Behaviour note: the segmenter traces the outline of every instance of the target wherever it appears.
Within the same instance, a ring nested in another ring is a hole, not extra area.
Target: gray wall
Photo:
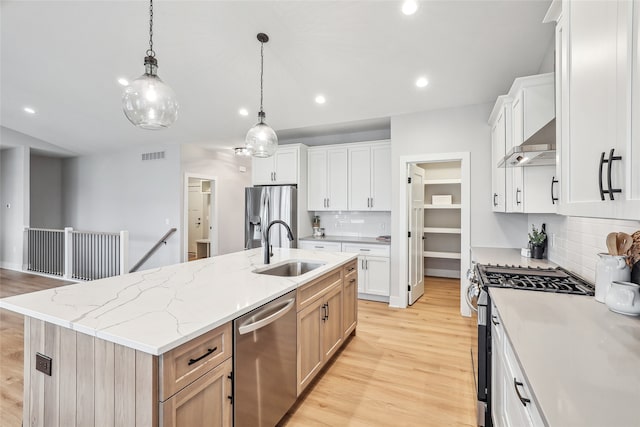
[[[18,270],[22,269],[23,259],[24,228],[29,225],[29,147],[19,146],[0,150],[0,267]]]
[[[185,174],[198,174],[215,177],[217,182],[218,224],[218,255],[243,250],[244,246],[244,188],[251,186],[251,157],[236,157],[231,150],[213,150],[194,145],[183,145],[181,150],[182,158],[181,166],[182,170],[182,192],[184,192],[184,180]],[[240,172],[239,167],[245,167],[247,172]],[[181,200],[185,200],[183,194]],[[183,219],[183,225],[187,219]],[[184,251],[184,242],[182,246]]]
[[[50,228],[59,229],[64,228],[62,200],[62,158],[56,157],[48,157],[31,154],[30,159],[30,226],[38,228]]]
[[[133,148],[116,152],[83,156],[63,160],[63,217],[65,224],[80,230],[113,232],[127,229],[130,234],[130,245],[129,262],[131,267],[172,227],[178,228],[178,232],[169,239],[167,245],[162,246],[141,269],[146,269],[180,262],[180,146],[157,145]],[[141,153],[165,151],[165,159],[141,161]]]
[[[491,201],[491,150],[490,129],[487,122],[493,103],[443,110],[429,111],[392,117],[391,122],[392,152],[392,189],[404,184],[399,166],[400,156],[456,152],[470,152],[471,183],[470,187],[471,197],[471,246],[506,247],[519,247],[526,242],[527,216],[520,214],[497,214],[492,212]],[[391,297],[399,297],[400,286],[397,282],[399,273],[399,244],[405,242],[404,235],[399,228],[399,205],[404,202],[400,200],[398,191],[393,191],[391,221],[392,225],[391,264]],[[462,252],[469,249],[462,247]]]

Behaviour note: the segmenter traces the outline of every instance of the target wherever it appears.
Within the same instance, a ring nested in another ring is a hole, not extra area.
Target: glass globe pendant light
[[[149,48],[144,59],[145,73],[125,88],[122,102],[124,114],[131,123],[140,128],[154,130],[167,128],[177,119],[178,111],[178,105],[174,91],[159,78],[157,74],[158,63],[153,48],[153,0],[150,0],[149,13]]]
[[[257,157],[269,157],[276,153],[278,145],[278,140],[275,132],[265,121],[265,114],[263,110],[263,85],[264,43],[269,41],[269,36],[263,33],[258,33],[257,38],[261,44],[261,62],[260,85],[260,110],[258,114],[259,122],[247,132],[245,143],[245,147],[252,156]]]

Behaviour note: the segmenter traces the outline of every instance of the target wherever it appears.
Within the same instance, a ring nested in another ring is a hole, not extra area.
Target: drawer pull
[[[198,362],[199,361],[208,356],[217,350],[217,346],[212,349],[208,349],[206,353],[203,355],[195,359],[190,359],[188,363],[188,365],[191,365]]]
[[[322,249],[325,247],[323,246],[314,246],[314,248],[318,249]]]
[[[524,407],[528,403],[530,403],[530,399],[522,397],[522,396],[520,393],[518,386],[523,386],[523,383],[516,380],[516,378],[514,378],[514,387],[517,395]]]
[[[360,248],[359,251],[367,252],[371,250],[370,249],[366,249]]]
[[[354,279],[352,279],[348,282],[350,283],[354,283],[356,281],[355,277]]]
[[[356,267],[352,267],[347,270],[349,272],[350,272],[354,271]]]

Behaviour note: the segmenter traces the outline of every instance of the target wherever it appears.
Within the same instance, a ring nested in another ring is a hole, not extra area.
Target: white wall
[[[218,255],[244,250],[244,221],[245,187],[251,186],[251,158],[235,156],[232,150],[214,150],[188,144],[181,147],[181,187],[184,192],[184,178],[186,173],[193,174],[199,174],[215,177],[217,181],[218,225]],[[240,167],[246,168],[245,172],[240,172]],[[181,212],[184,211],[180,202]],[[184,200],[184,194],[180,200]]]
[[[544,56],[537,74],[542,74],[547,73],[554,72],[555,56],[555,37],[551,37],[551,39]]]
[[[405,234],[399,228],[399,205],[407,201],[400,201],[397,189],[406,184],[403,180],[404,173],[399,170],[399,156],[457,152],[470,152],[471,181],[470,185],[471,197],[471,246],[508,247],[518,247],[526,243],[527,216],[516,214],[494,214],[491,207],[490,130],[487,121],[493,104],[484,104],[451,109],[431,111],[391,117],[392,156],[391,160],[392,176],[392,194],[391,233],[392,237],[391,250],[391,298],[400,296],[400,286],[406,285],[397,283],[401,267],[398,262],[399,252],[399,245],[406,242]],[[461,248],[464,252],[470,248]]]
[[[63,160],[59,157],[48,157],[31,154],[30,159],[30,226],[38,228],[49,228],[60,229],[64,227],[62,201],[62,168]]]
[[[146,269],[180,262],[181,221],[181,201],[180,148],[176,145],[157,145],[131,148],[127,150],[83,156],[64,160],[63,167],[63,217],[66,225],[80,230],[113,232],[123,230],[129,231],[130,243],[129,263],[130,268],[173,226],[179,230],[140,269]],[[165,159],[141,161],[141,153],[165,151]]]
[[[29,225],[29,148],[24,146],[13,147],[0,150],[0,267],[18,270],[22,269],[23,260],[24,228]]]
[[[66,157],[76,155],[74,153],[47,142],[30,136],[2,126],[0,126],[0,145],[4,148],[27,147],[31,148],[31,152],[35,151],[49,155],[54,156]]]

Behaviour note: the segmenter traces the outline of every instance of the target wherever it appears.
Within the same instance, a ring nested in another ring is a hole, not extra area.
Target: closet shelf
[[[460,253],[448,252],[426,251],[424,251],[423,255],[426,259],[427,257],[434,258],[454,259],[458,259],[462,258]]]
[[[425,204],[423,209],[461,209],[461,204],[440,205],[426,204]]]
[[[437,227],[424,227],[424,232],[427,233],[452,234],[461,234],[461,228],[438,227]]]
[[[452,179],[433,179],[425,180],[423,181],[424,185],[445,184],[461,184],[461,179],[459,178],[454,178]]]

